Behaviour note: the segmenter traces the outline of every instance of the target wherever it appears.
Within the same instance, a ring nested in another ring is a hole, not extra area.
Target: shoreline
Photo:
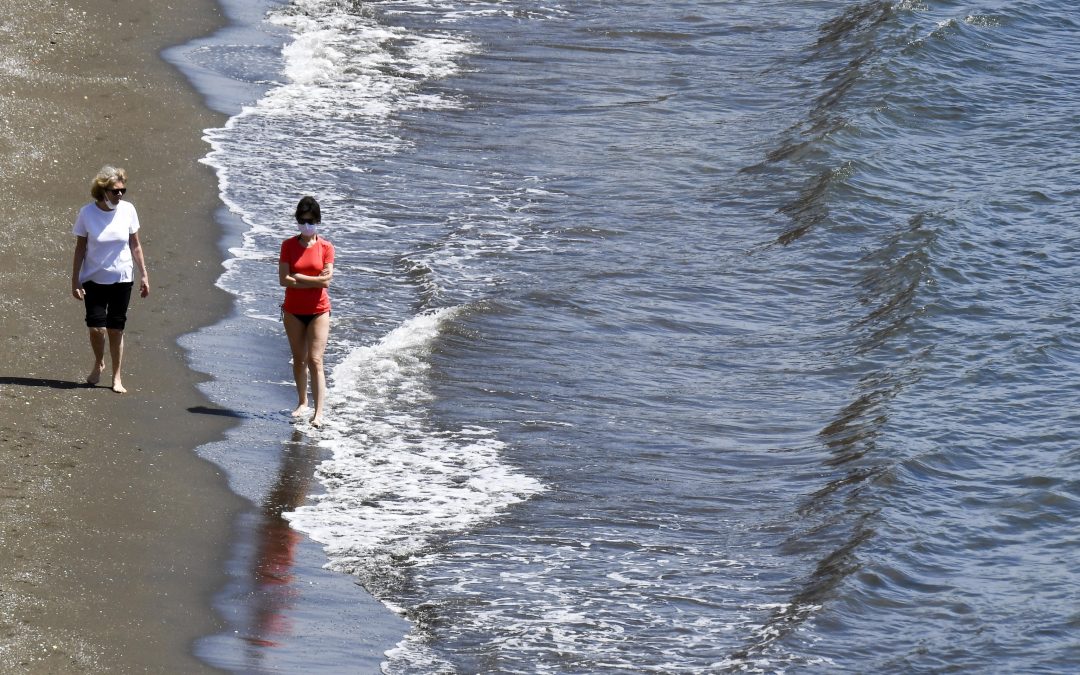
[[[191,369],[177,338],[226,317],[233,300],[213,284],[221,270],[220,236],[213,214],[220,206],[215,172],[199,162],[208,149],[201,132],[225,122],[162,55],[163,50],[212,33],[226,24],[219,6],[210,0],[195,0],[179,9],[161,0],[119,0],[104,10],[93,0],[62,0],[52,4],[14,0],[0,32],[0,71],[6,76],[0,99],[6,141],[0,142],[0,172],[9,189],[0,200],[15,231],[2,246],[17,262],[6,292],[5,366],[0,378],[0,454],[8,471],[0,483],[0,664],[5,672],[218,672],[193,656],[192,643],[226,625],[212,608],[213,596],[225,581],[224,566],[238,513],[251,506],[230,490],[223,472],[193,450],[220,437],[236,422],[226,416],[197,414],[211,405],[196,386],[207,378]],[[80,305],[68,293],[75,212],[88,201],[89,179],[106,162],[122,166],[129,172],[129,200],[138,207],[152,290],[149,299],[133,298],[125,340],[125,396],[81,384],[92,362]]]

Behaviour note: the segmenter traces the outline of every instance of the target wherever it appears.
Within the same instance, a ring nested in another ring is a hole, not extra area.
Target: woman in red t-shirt
[[[279,261],[279,282],[285,289],[285,300],[282,305],[284,325],[291,349],[293,370],[298,396],[298,405],[292,414],[295,418],[308,412],[307,383],[310,376],[314,407],[311,425],[321,427],[326,386],[323,364],[323,356],[328,338],[331,306],[327,289],[333,277],[334,248],[330,242],[316,234],[316,227],[321,221],[320,206],[314,198],[305,195],[297,205],[295,215],[301,231],[298,235],[287,239],[282,243]]]

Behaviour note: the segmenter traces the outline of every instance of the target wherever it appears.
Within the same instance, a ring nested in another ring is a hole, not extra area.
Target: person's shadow
[[[75,382],[45,378],[14,377],[9,376],[5,377],[0,377],[0,385],[10,385],[32,387],[43,387],[55,389],[66,389],[89,388],[93,386],[85,382]]]
[[[202,405],[187,408],[188,412],[197,414],[244,419],[248,419],[255,416],[245,412],[233,409],[212,407]]]

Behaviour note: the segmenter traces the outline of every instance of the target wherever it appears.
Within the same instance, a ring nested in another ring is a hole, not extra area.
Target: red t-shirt
[[[306,248],[302,245],[298,236],[287,238],[282,244],[279,262],[288,264],[290,274],[297,273],[312,276],[319,276],[327,265],[334,263],[334,249],[331,243],[320,236],[316,238],[312,245]],[[328,291],[324,288],[286,288],[283,310],[292,314],[318,314],[330,311],[331,307]]]

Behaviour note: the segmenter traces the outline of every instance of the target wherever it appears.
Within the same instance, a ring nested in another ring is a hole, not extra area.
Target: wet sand
[[[223,20],[215,4],[206,0],[6,0],[0,24],[0,203],[9,232],[0,241],[7,265],[1,298],[4,317],[0,334],[0,490],[0,673],[162,672],[200,673],[212,670],[189,655],[193,639],[222,627],[211,608],[211,595],[218,587],[235,515],[243,506],[216,467],[198,458],[193,448],[221,434],[231,419],[205,412],[207,403],[196,388],[199,375],[188,369],[175,337],[212,322],[228,310],[229,298],[212,284],[221,267],[213,211],[218,205],[216,180],[211,170],[196,161],[208,151],[200,132],[225,120],[207,109],[182,76],[158,57],[161,49],[213,31]],[[97,388],[82,386],[92,361],[80,304],[69,293],[75,213],[89,200],[89,180],[105,162],[123,166],[129,171],[128,196],[139,210],[152,290],[149,299],[133,298],[126,338],[123,396],[111,392],[108,370]]]

